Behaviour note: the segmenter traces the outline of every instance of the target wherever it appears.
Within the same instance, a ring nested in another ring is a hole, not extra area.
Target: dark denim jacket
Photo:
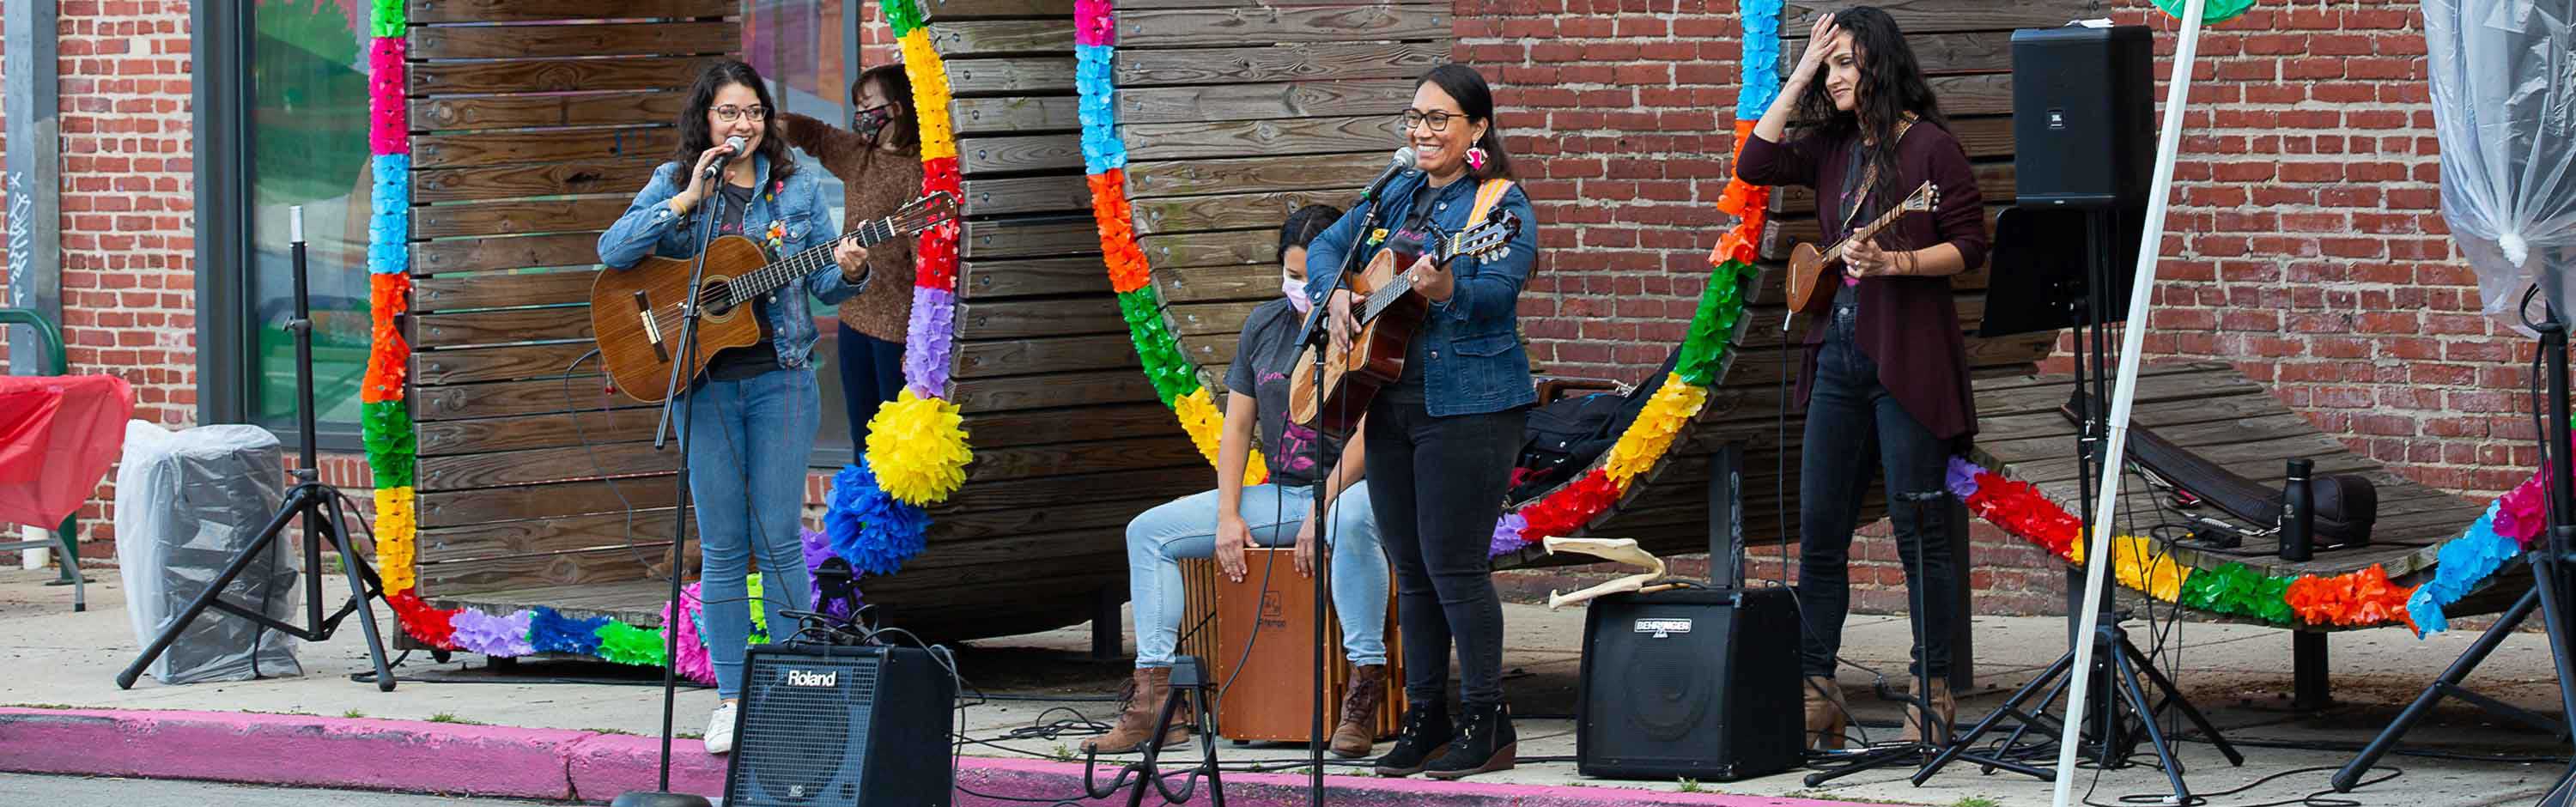
[[[1451,299],[1434,303],[1417,339],[1423,342],[1428,365],[1422,368],[1428,414],[1439,417],[1480,414],[1527,406],[1537,401],[1528,357],[1518,338],[1517,299],[1536,259],[1536,223],[1528,197],[1515,185],[1495,207],[1516,214],[1522,224],[1505,251],[1483,260],[1461,257],[1448,266],[1456,279]],[[1383,236],[1358,231],[1370,205],[1363,202],[1310,243],[1307,267],[1320,304],[1325,279],[1340,270],[1345,255],[1357,244],[1371,257],[1383,247]],[[1454,234],[1468,227],[1478,181],[1464,177],[1438,190],[1430,218],[1443,232]],[[1376,204],[1397,218],[1411,208],[1415,194],[1426,190],[1427,177],[1417,169],[1393,181]],[[1402,224],[1383,215],[1373,228],[1390,229]]]
[[[650,181],[626,211],[598,240],[600,261],[612,269],[628,269],[649,255],[684,259],[695,255],[701,224],[699,216],[706,206],[701,204],[684,217],[672,214],[666,202],[686,187],[685,167],[675,161],[659,165]],[[773,193],[768,180],[768,159],[763,155],[753,155],[757,192],[744,216],[746,236],[768,248],[774,261],[837,238],[837,225],[826,207],[817,170],[809,167],[792,174]],[[829,268],[807,275],[801,283],[784,287],[767,300],[773,343],[783,368],[807,367],[818,333],[807,295],[833,306],[865,287],[866,283],[846,284],[838,270]],[[775,248],[764,236],[775,222],[784,232]],[[789,293],[801,284],[806,294]]]

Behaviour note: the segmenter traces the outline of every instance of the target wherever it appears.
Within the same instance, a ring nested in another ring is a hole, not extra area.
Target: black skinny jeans
[[[1889,512],[1911,596],[1908,610],[1921,640],[1913,650],[1918,674],[1936,678],[1948,675],[1955,577],[1946,522],[1951,510],[1945,484],[1947,446],[1904,409],[1879,380],[1875,363],[1856,345],[1857,309],[1847,289],[1832,308],[1807,410],[1800,480],[1801,558],[1797,592],[1804,629],[1800,646],[1803,674],[1831,677],[1849,604],[1849,549],[1862,501],[1871,480],[1873,456],[1885,476]]]
[[[1461,698],[1467,704],[1501,704],[1502,609],[1490,577],[1489,547],[1527,417],[1525,407],[1478,415],[1431,417],[1418,396],[1391,389],[1373,402],[1366,427],[1365,470],[1380,536],[1395,569],[1407,699],[1416,704],[1444,704],[1451,645],[1454,640],[1462,675]]]

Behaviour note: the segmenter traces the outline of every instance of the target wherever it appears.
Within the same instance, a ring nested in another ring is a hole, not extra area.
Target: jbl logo
[[[837,687],[837,672],[819,673],[791,669],[786,672],[786,682],[787,686],[806,687]]]

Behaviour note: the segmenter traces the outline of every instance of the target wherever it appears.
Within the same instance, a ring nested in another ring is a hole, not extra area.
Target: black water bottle
[[[2313,505],[2309,483],[2313,462],[2303,458],[2288,460],[2281,518],[2279,529],[2281,559],[2294,562],[2305,562],[2313,557]]]

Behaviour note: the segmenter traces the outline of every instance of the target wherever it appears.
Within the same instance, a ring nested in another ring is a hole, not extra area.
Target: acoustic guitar
[[[697,351],[680,377],[684,383],[695,378],[721,349],[757,345],[761,334],[751,301],[792,284],[819,270],[839,271],[831,253],[838,242],[851,239],[864,248],[895,237],[912,235],[955,218],[958,200],[944,190],[914,200],[886,218],[865,222],[839,238],[772,263],[759,243],[740,235],[719,236],[706,246],[703,279],[698,291]],[[603,270],[594,281],[590,312],[602,363],[617,388],[633,399],[650,403],[667,399],[673,365],[691,355],[680,343],[693,259],[650,256],[626,270]]]
[[[1326,390],[1319,410],[1316,396],[1315,347],[1309,345],[1298,357],[1291,378],[1289,420],[1338,438],[1350,435],[1378,391],[1400,379],[1412,340],[1429,307],[1427,299],[1412,292],[1410,268],[1418,254],[1391,247],[1378,253],[1363,270],[1350,276],[1345,284],[1355,296],[1353,315],[1360,328],[1348,352],[1336,348],[1327,352],[1321,385]],[[1497,209],[1485,222],[1449,237],[1434,230],[1426,240],[1426,253],[1435,264],[1444,265],[1460,255],[1482,259],[1506,249],[1521,225],[1517,215]]]
[[[1822,314],[1832,305],[1842,272],[1846,250],[1853,245],[1866,242],[1897,221],[1907,212],[1930,211],[1938,205],[1939,190],[1932,182],[1926,181],[1894,207],[1823,251],[1808,243],[1796,244],[1790,257],[1787,277],[1790,313],[1795,314]]]

